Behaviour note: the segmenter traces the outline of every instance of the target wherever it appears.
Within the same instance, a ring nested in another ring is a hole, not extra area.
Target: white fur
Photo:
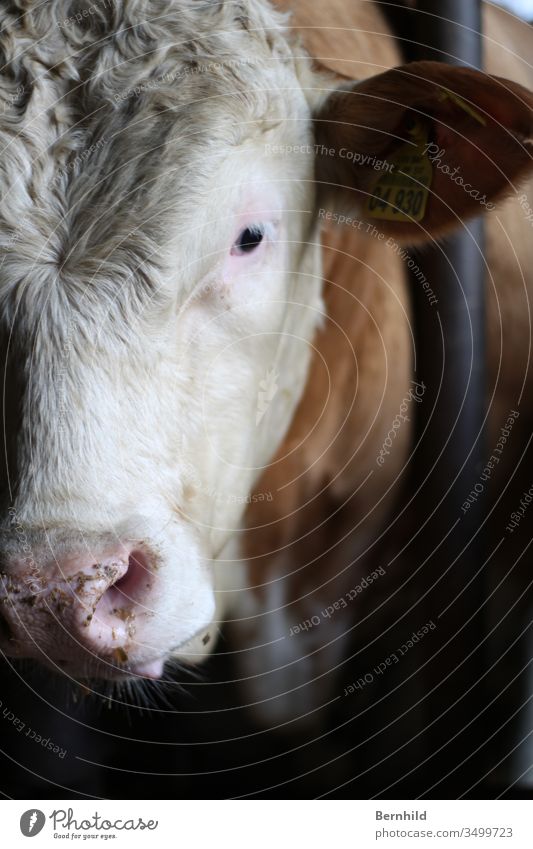
[[[35,540],[35,558],[46,565],[45,539],[54,554],[55,533],[64,549],[93,534],[138,535],[161,552],[157,591],[150,597],[151,611],[138,629],[131,659],[199,649],[188,641],[214,619],[213,563],[239,528],[251,487],[285,433],[305,383],[312,337],[322,312],[319,250],[315,239],[313,157],[269,155],[266,145],[311,144],[310,108],[298,76],[310,72],[304,60],[294,60],[281,16],[260,0],[208,2],[148,0],[100,2],[79,26],[74,17],[86,4],[56,0],[12,4],[27,11],[21,26],[6,14],[0,39],[7,70],[0,83],[5,109],[0,121],[0,252],[0,310],[3,342],[9,345],[8,414],[21,402],[22,418],[7,440],[8,499],[19,522]],[[270,237],[257,259],[228,260],[235,235],[248,210],[266,222]],[[257,398],[261,382],[274,368],[278,390],[257,424]],[[223,574],[218,586],[236,582]],[[237,569],[228,561],[217,568]]]

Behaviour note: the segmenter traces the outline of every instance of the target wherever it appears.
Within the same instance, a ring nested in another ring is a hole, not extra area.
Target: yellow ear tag
[[[389,169],[380,175],[364,205],[363,212],[367,217],[398,222],[419,222],[424,219],[431,185],[433,180],[433,168],[427,152],[429,145],[429,130],[427,125],[416,118],[414,124],[409,130],[413,142],[402,145],[385,161]]]

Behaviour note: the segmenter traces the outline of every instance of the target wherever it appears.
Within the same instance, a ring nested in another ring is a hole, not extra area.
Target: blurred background
[[[521,16],[527,20],[533,20],[533,3],[529,0],[495,0],[496,4],[509,9],[516,14]]]
[[[447,604],[456,604],[448,625],[451,644],[436,666],[429,663],[436,646],[430,639],[411,649],[398,672],[392,669],[352,699],[339,699],[323,708],[320,731],[295,722],[283,729],[267,730],[255,724],[243,700],[224,631],[216,654],[198,671],[168,671],[165,685],[148,685],[142,700],[126,690],[120,699],[97,698],[80,688],[74,691],[45,672],[0,660],[0,788],[5,796],[19,798],[106,798],[348,797],[530,797],[533,784],[531,659],[533,654],[529,547],[533,538],[528,522],[523,522],[507,545],[507,561],[511,567],[503,583],[479,553],[470,555],[468,576],[450,573],[435,592],[435,571],[410,580],[414,563],[422,563],[444,521],[437,512],[424,537],[414,536],[429,510],[428,494],[418,491],[420,468],[412,470],[404,500],[412,502],[399,527],[386,532],[377,553],[377,563],[395,563],[394,575],[365,591],[365,616],[342,671],[344,686],[363,678],[424,622],[435,619]],[[531,484],[533,449],[528,446],[507,489],[510,502],[516,503]],[[500,4],[533,21],[533,0],[503,0]],[[508,515],[507,502],[493,511],[490,524],[504,528]],[[427,437],[419,449],[429,469],[435,447]],[[451,563],[462,547],[460,539],[444,550],[443,559]],[[439,332],[436,325],[427,324],[419,336],[431,339]],[[461,478],[451,496],[470,491]],[[441,414],[453,421],[454,411],[447,400]],[[433,470],[447,484],[446,468]],[[488,601],[481,613],[477,591]],[[430,366],[438,372],[442,363],[436,359]]]

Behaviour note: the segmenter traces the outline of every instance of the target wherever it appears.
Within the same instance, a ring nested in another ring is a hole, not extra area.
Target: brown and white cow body
[[[378,541],[391,518],[409,461],[413,421],[403,419],[382,469],[375,464],[388,432],[413,388],[414,343],[406,261],[396,245],[376,238],[375,228],[353,222],[326,225],[322,233],[325,304],[328,319],[315,340],[315,351],[306,390],[287,436],[257,490],[276,494],[271,503],[254,503],[249,511],[250,534],[247,543],[251,591],[241,609],[246,618],[235,626],[248,637],[241,647],[259,646],[259,650],[243,652],[246,690],[256,712],[265,722],[276,723],[295,717],[313,719],[313,713],[334,695],[335,670],[343,659],[354,622],[364,617],[363,603],[336,608],[328,621],[321,613],[380,565]],[[533,221],[522,198],[533,197],[533,188],[526,185],[487,216],[487,325],[491,440],[495,443],[508,414],[531,388],[533,377],[529,364],[530,300],[533,294]],[[354,79],[366,78],[401,63],[401,53],[381,12],[374,4],[337,2],[311,5],[301,0],[283,3],[292,11],[291,21],[309,52],[331,71]],[[498,7],[484,5],[484,54],[487,71],[533,88],[533,72],[528,58],[533,47],[532,28]],[[507,463],[521,451],[530,428],[531,412],[525,403],[517,430],[522,433],[508,449]]]
[[[306,546],[307,533],[317,527],[362,550],[371,545],[387,518],[409,449],[410,426],[403,427],[380,476],[371,473],[390,426],[410,389],[412,346],[404,260],[379,237],[341,226],[329,228],[321,244],[322,210],[349,212],[358,219],[377,172],[335,155],[316,158],[314,144],[385,160],[409,139],[410,113],[420,114],[446,149],[446,161],[467,169],[474,183],[495,200],[521,186],[530,169],[533,97],[518,85],[428,63],[380,75],[399,61],[393,41],[371,5],[358,3],[354,47],[357,67],[342,69],[362,81],[354,87],[315,67],[267,0],[195,4],[192,0],[93,4],[86,15],[76,1],[20,2],[5,11],[0,41],[5,73],[2,79],[0,242],[0,309],[6,430],[1,555],[3,615],[0,647],[12,657],[36,657],[73,677],[159,676],[169,656],[200,658],[214,643],[209,634],[224,615],[231,618],[254,702],[268,696],[268,663],[295,660],[286,630],[346,582],[325,556],[317,566]],[[442,174],[435,175],[424,221],[378,225],[396,246],[437,237],[479,208]],[[332,651],[304,652],[310,665],[280,673],[296,684],[337,661],[343,641],[331,639]],[[287,697],[267,702],[263,713],[271,723],[306,710],[294,685]],[[262,643],[276,647],[264,667],[254,647]],[[298,562],[286,547],[298,539]],[[512,199],[501,215],[516,218]],[[330,633],[345,629],[340,616]],[[323,54],[311,37],[310,50]]]

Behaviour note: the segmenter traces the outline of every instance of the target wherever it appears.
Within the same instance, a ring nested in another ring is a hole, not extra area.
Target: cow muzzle
[[[148,631],[146,624],[155,615],[152,605],[157,594],[158,568],[157,557],[150,550],[119,543],[112,547],[103,548],[95,556],[93,544],[92,551],[28,562],[28,558],[8,557],[0,572],[0,647],[7,656],[36,658],[65,672],[81,673],[86,677],[117,677],[133,674],[156,679],[162,676],[164,660],[141,641]]]

